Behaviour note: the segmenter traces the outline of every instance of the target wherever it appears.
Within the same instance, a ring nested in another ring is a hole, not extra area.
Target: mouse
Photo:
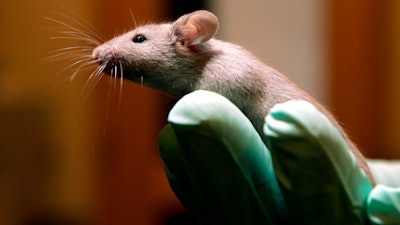
[[[342,134],[360,166],[374,184],[374,180],[364,157],[339,124],[331,113],[311,96],[281,73],[275,69],[267,65],[241,46],[215,38],[219,27],[219,20],[213,13],[205,10],[199,10],[181,16],[173,22],[159,23],[150,23],[136,28],[103,43],[94,48],[91,58],[98,64],[97,70],[106,74],[131,81],[156,89],[176,98],[181,97],[196,90],[205,90],[217,93],[225,97],[238,107],[251,122],[261,137],[265,138],[263,134],[263,126],[266,116],[271,108],[276,104],[296,99],[309,101],[330,119]]]

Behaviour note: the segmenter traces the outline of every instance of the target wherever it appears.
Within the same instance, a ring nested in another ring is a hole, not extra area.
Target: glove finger
[[[304,101],[289,101],[273,108],[267,117],[264,131],[270,140],[270,148],[274,164],[275,172],[290,213],[299,224],[362,224],[366,221],[364,208],[366,199],[372,187],[368,179],[357,163],[340,133],[329,121],[325,116],[309,103]]]
[[[202,219],[203,223],[214,224],[277,224],[287,220],[286,210],[273,170],[270,156],[268,150],[250,122],[233,104],[223,97],[214,93],[203,91],[196,91],[182,98],[171,111],[168,119],[176,136],[179,151],[175,151],[170,158],[170,151],[161,145],[165,143],[160,143],[163,157],[169,169],[172,162],[179,166],[173,168],[179,168],[185,170],[185,174],[178,172],[168,174],[170,181],[173,180],[174,185],[172,187],[177,195],[190,212]],[[175,163],[176,157],[180,159],[181,163]],[[188,199],[195,202],[188,203]]]
[[[385,225],[400,224],[400,188],[392,188],[381,185],[377,185],[372,191],[368,199],[368,206],[367,208],[368,216],[372,224],[377,225]]]
[[[196,179],[191,169],[190,165],[186,165],[187,161],[183,152],[179,144],[174,130],[170,124],[168,124],[161,130],[159,137],[159,147],[160,155],[164,162],[164,167],[170,185],[175,194],[178,196],[183,205],[189,209],[196,209],[196,213],[202,215],[206,215],[210,214],[210,207],[207,207],[209,204],[206,197],[201,189],[201,185]]]

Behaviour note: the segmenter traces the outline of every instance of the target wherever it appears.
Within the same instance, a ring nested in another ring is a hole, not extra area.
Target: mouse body
[[[231,101],[247,116],[261,136],[265,139],[263,132],[263,126],[266,116],[273,105],[295,99],[299,99],[309,101],[328,117],[331,121],[342,133],[353,153],[356,157],[360,166],[373,181],[371,174],[363,156],[329,112],[313,98],[285,76],[259,60],[248,51],[240,46],[214,38],[219,26],[218,18],[210,12],[204,10],[200,10],[184,15],[173,22],[158,24],[149,24],[135,28],[100,45],[93,50],[92,57],[98,64],[101,71],[113,76],[133,81],[161,91],[178,98],[195,90],[208,90],[222,95]]]

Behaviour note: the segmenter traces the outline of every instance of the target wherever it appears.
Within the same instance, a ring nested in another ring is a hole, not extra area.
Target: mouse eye
[[[147,39],[144,35],[140,34],[137,35],[132,39],[134,43],[142,43],[146,41]]]

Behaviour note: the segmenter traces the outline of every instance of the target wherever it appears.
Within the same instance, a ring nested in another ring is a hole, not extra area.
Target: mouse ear
[[[184,15],[174,22],[173,29],[174,29],[174,33],[178,36],[178,40],[183,42],[185,46],[191,46],[200,44],[205,42],[212,38],[217,32],[219,24],[218,19],[213,13],[204,10],[200,10],[189,14]]]

